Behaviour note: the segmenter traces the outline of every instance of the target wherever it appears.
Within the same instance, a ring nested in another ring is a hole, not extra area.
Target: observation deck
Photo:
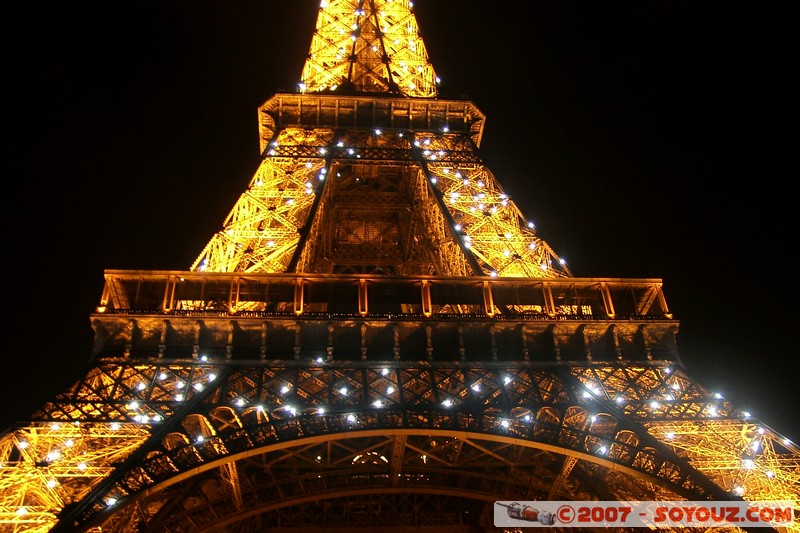
[[[95,357],[219,357],[243,359],[404,360],[477,361],[593,361],[677,359],[675,339],[679,324],[669,312],[660,279],[428,277],[393,277],[363,275],[219,273],[187,271],[111,271],[105,272],[105,285],[100,304],[91,318],[95,334]]]

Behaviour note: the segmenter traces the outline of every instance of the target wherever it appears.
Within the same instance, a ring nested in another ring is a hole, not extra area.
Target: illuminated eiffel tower
[[[196,261],[185,271],[107,271],[99,305],[90,318],[95,334],[92,362],[82,379],[0,437],[0,529],[4,531],[239,532],[260,531],[494,531],[492,507],[497,500],[789,500],[800,507],[800,448],[694,381],[681,364],[675,338],[679,322],[670,314],[659,279],[576,278],[509,198],[479,155],[485,117],[471,101],[439,99],[436,78],[408,0],[323,0],[298,92],[275,94],[259,108],[262,159],[249,185]]]

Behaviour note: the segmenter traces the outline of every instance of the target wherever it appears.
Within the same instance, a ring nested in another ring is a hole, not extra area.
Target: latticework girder
[[[192,270],[215,272],[378,272],[406,275],[478,275],[544,278],[570,275],[568,268],[547,243],[537,237],[533,222],[528,222],[475,153],[475,146],[466,134],[441,131],[435,133],[350,129],[335,133],[328,129],[302,129],[293,127],[280,130],[266,152],[259,169],[225,221],[223,229],[214,236],[192,266]]]
[[[800,506],[800,457],[795,446],[789,441],[761,423],[744,420],[730,420],[725,422],[699,423],[695,421],[657,422],[648,425],[648,431],[680,453],[685,454],[697,468],[718,484],[751,501],[769,501],[792,500],[796,509]]]
[[[323,0],[298,94],[277,94],[258,108],[262,162],[223,224],[187,271],[110,271],[92,323],[95,333],[93,360],[84,377],[0,438],[0,527],[9,532],[160,531],[340,531],[382,527],[441,533],[493,531],[491,505],[497,500],[789,500],[800,509],[800,448],[694,381],[680,364],[675,339],[677,328],[657,279],[576,278],[508,196],[478,154],[485,116],[469,101],[437,99],[436,80],[408,0]]]
[[[73,526],[157,520],[148,530],[173,531],[178,507],[190,514],[193,531],[310,501],[360,494],[418,492],[481,500],[544,499],[556,488],[558,496],[573,499],[620,499],[638,495],[639,499],[735,499],[740,486],[743,498],[797,500],[798,448],[705,391],[673,362],[554,364],[538,363],[453,365],[391,362],[371,363],[153,361],[101,361],[82,384],[78,384],[34,416],[35,423],[4,436],[4,470],[14,473],[4,490],[3,513],[6,523],[16,523],[22,508],[35,514],[35,500],[49,479],[62,498],[46,502],[48,525],[67,501],[81,501]],[[115,387],[89,387],[92,375],[119,376]],[[85,407],[99,404],[118,405],[113,415]],[[716,404],[716,411],[697,410],[699,404]],[[742,462],[741,449],[750,454],[752,463]],[[85,472],[90,465],[103,482]],[[128,456],[125,469],[112,469]],[[202,504],[193,495],[206,493]],[[170,514],[158,512],[170,504]],[[176,507],[177,493],[185,500]]]
[[[146,440],[150,433],[147,427],[115,422],[109,423],[80,422],[86,417],[77,417],[71,422],[38,423],[20,427],[2,437],[0,444],[0,530],[14,532],[48,532],[56,522],[58,512],[68,504],[79,501],[114,470],[114,465],[123,460]]]
[[[401,94],[405,96],[430,98],[436,96],[437,77],[430,62],[414,15],[408,0],[323,0],[306,62],[302,72],[301,92],[335,91]]]

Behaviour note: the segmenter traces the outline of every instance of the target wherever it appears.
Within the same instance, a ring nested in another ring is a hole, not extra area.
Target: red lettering
[[[784,509],[777,508],[773,510],[773,517],[774,521],[788,524],[793,521],[793,517],[792,508],[788,507]]]
[[[666,514],[667,508],[663,507],[657,507],[655,510],[654,519],[653,517],[654,522],[663,522],[667,520],[667,518]]]
[[[679,521],[683,519],[684,515],[683,510],[679,507],[674,507],[669,510],[668,514],[669,518],[673,521]]]

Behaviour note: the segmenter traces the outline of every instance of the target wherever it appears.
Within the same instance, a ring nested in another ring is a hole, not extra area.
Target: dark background
[[[798,90],[789,77],[797,62],[788,45],[794,32],[786,3],[767,1],[609,1],[529,0],[521,1],[417,0],[415,8],[426,46],[447,97],[469,97],[487,116],[481,155],[491,172],[577,276],[661,278],[671,311],[681,323],[678,344],[683,361],[695,378],[786,436],[800,440],[795,277],[790,267],[796,243],[796,204],[788,176],[795,122],[789,118]],[[166,1],[160,2],[27,4],[6,15],[4,183],[6,280],[1,427],[23,418],[82,375],[89,362],[92,339],[89,316],[101,297],[104,269],[188,269],[244,190],[259,162],[256,108],[275,92],[295,90],[315,24],[318,0]]]

